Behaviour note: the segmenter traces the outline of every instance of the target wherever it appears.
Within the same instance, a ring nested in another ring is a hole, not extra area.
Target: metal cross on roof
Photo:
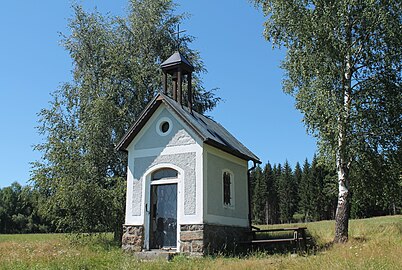
[[[177,34],[177,41],[176,39],[177,47],[177,51],[179,51],[180,47],[180,33],[186,32],[186,30],[181,30],[180,32],[180,26],[178,23],[177,28],[177,32],[172,33],[175,35]]]

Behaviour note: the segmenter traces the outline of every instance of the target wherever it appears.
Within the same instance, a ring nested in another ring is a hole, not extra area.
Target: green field
[[[0,235],[0,269],[155,269],[284,269],[402,269],[402,215],[356,220],[352,220],[350,224],[350,241],[343,245],[329,245],[333,237],[334,221],[326,221],[304,224],[317,243],[315,248],[310,250],[310,254],[305,256],[288,254],[281,254],[267,255],[263,253],[256,253],[243,257],[230,258],[221,256],[200,258],[189,258],[182,256],[176,256],[171,262],[161,261],[139,261],[129,254],[125,253],[109,240],[110,235],[104,235],[93,237],[80,237],[61,234],[5,235]]]

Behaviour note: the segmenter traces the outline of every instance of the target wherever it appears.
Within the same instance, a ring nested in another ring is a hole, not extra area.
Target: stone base
[[[144,227],[141,225],[123,225],[122,247],[124,251],[129,251],[138,252],[142,251],[142,250],[144,243]]]
[[[180,253],[187,254],[193,256],[201,256],[218,252],[229,253],[234,252],[236,247],[237,242],[249,240],[249,232],[248,228],[242,227],[229,226],[210,224],[184,224],[180,226]],[[140,225],[123,225],[122,249],[127,251],[134,252],[140,252],[143,250],[144,242],[144,226]]]
[[[187,225],[181,225],[180,239],[181,243],[180,248],[180,252],[192,255],[205,255],[218,252],[232,252],[235,250],[237,242],[248,240],[249,236],[249,231],[247,228],[241,227],[207,224],[189,224]]]

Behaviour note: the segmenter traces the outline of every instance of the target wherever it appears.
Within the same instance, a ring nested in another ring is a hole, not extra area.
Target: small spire
[[[163,91],[167,96],[168,92],[168,74],[173,87],[171,87],[172,98],[181,105],[183,105],[183,92],[182,90],[183,78],[187,76],[187,98],[188,108],[192,114],[192,104],[193,100],[192,87],[192,72],[194,71],[194,67],[192,65],[180,52],[180,33],[187,31],[185,30],[180,31],[180,27],[181,26],[177,25],[177,32],[172,33],[178,37],[176,41],[177,47],[177,51],[161,64],[161,68],[163,73]]]
[[[187,31],[185,30],[181,30],[180,32],[180,24],[178,24],[177,27],[177,32],[172,33],[175,35],[177,35],[176,44],[177,46],[177,50],[179,53],[180,49],[180,33],[183,33]]]

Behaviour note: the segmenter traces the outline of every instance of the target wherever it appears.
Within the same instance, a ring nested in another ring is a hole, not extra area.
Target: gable
[[[169,110],[164,104],[161,104],[132,142],[129,147],[130,148],[133,146],[137,150],[176,146],[183,145],[190,145],[196,143],[195,135],[189,135],[193,132],[178,119],[176,115]],[[167,130],[163,130],[164,127]]]

